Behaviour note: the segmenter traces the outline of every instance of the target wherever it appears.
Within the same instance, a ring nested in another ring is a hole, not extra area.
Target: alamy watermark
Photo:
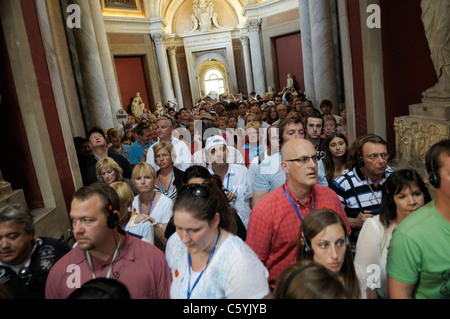
[[[377,28],[381,28],[381,9],[379,5],[375,4],[370,4],[372,5],[368,5],[366,12],[371,14],[367,17],[366,23],[367,27],[371,29]]]
[[[72,4],[67,7],[67,8],[66,12],[71,14],[67,17],[66,23],[67,27],[71,29],[76,28],[81,28],[81,8],[78,6],[80,5]]]

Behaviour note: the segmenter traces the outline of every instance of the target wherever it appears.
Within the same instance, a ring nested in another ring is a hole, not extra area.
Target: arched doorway
[[[198,75],[199,83],[201,89],[201,93],[202,97],[209,96],[213,99],[218,99],[219,95],[229,92],[228,83],[228,78],[226,69],[222,63],[215,61],[207,61],[200,66]]]

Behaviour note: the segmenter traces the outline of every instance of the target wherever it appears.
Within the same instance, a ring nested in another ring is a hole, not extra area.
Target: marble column
[[[310,12],[309,14],[309,0],[299,0],[300,26],[302,46],[303,65],[304,73],[304,80],[305,86],[304,90],[308,99],[311,100],[316,106],[315,93],[314,80],[313,61],[311,41]]]
[[[252,70],[252,64],[250,54],[249,41],[248,37],[244,36],[241,36],[240,39],[243,51],[246,78],[247,86],[247,95],[249,95],[254,89],[253,77]]]
[[[81,28],[74,28],[74,34],[84,86],[87,104],[92,125],[97,125],[103,128],[110,128],[114,127],[110,104],[104,76],[102,64],[97,42],[89,1],[79,0],[72,0],[71,2],[79,6],[82,14],[81,24]]]
[[[156,32],[151,34],[151,36],[155,44],[157,61],[162,89],[162,97],[163,101],[161,101],[164,106],[169,100],[174,102],[174,96],[168,63],[167,55],[165,46],[165,42],[167,37],[164,32]]]
[[[170,65],[172,73],[172,79],[175,91],[176,100],[177,104],[177,110],[179,110],[184,107],[182,92],[178,69],[176,55],[176,47],[171,45],[168,49]]]
[[[102,65],[106,88],[107,90],[114,124],[116,128],[120,128],[121,124],[116,119],[116,114],[118,110],[122,109],[122,105],[113,64],[113,58],[111,55],[109,44],[102,14],[100,2],[98,1],[89,1],[91,9],[93,25],[97,41],[98,48]]]
[[[334,53],[333,39],[330,6],[329,1],[325,1],[309,0],[310,25],[311,33],[311,43],[312,57],[314,76],[315,106],[318,108],[320,102],[325,99],[330,100],[335,106],[337,103],[337,94],[336,77]]]
[[[254,84],[254,89],[257,94],[264,96],[266,91],[264,66],[263,65],[263,60],[261,46],[260,30],[261,20],[259,19],[252,19],[247,22],[247,28],[249,32],[250,38],[250,47],[252,63],[253,74]]]

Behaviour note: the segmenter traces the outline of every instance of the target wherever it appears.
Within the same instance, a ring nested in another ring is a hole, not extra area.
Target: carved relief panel
[[[426,152],[432,145],[441,140],[450,137],[449,130],[449,125],[422,120],[410,117],[400,117],[394,119],[394,128],[396,136],[396,157],[399,161],[411,163],[415,167],[414,163],[419,163],[424,164]]]

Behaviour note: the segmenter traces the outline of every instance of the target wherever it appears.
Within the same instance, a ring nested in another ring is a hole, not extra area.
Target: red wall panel
[[[287,84],[287,74],[291,74],[294,79],[295,88],[305,91],[303,63],[302,53],[301,34],[299,33],[295,33],[293,34],[280,37],[274,39],[277,57],[278,75],[279,77],[278,82],[280,92]]]
[[[438,81],[430,56],[430,52],[421,19],[421,13],[420,0],[400,0],[392,1],[380,0],[381,13],[381,24],[383,54],[385,95],[386,109],[387,140],[390,147],[391,156],[394,156],[395,134],[393,127],[395,117],[409,115],[409,105],[421,103],[422,92],[431,87]]]
[[[141,56],[128,56],[126,57],[116,57],[114,58],[117,76],[119,84],[123,108],[128,112],[126,113],[131,114],[131,104],[137,92],[139,92],[146,108],[150,109],[149,99],[142,58]]]

